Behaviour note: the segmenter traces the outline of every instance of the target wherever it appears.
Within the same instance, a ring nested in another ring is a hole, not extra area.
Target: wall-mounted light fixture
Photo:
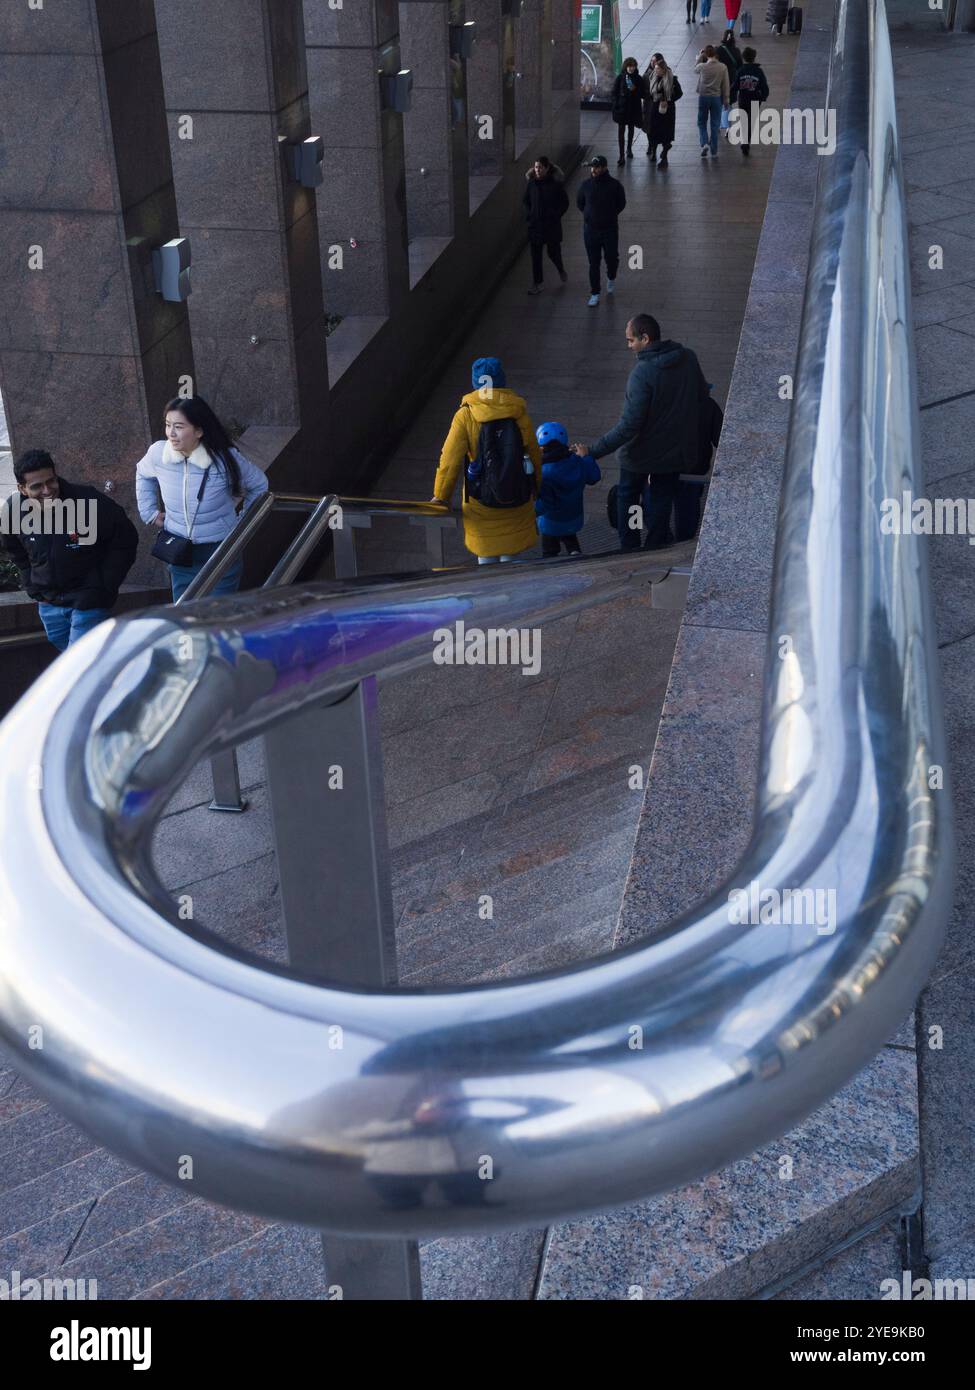
[[[152,263],[156,289],[165,301],[184,302],[191,292],[190,277],[191,256],[189,240],[185,237],[173,239],[152,251]]]
[[[305,187],[314,187],[322,185],[324,181],[323,163],[324,159],[324,147],[323,138],[319,136],[311,136],[302,141],[285,144],[285,157],[290,178],[295,182]]]
[[[450,52],[451,56],[467,60],[471,57],[476,36],[476,21],[471,20],[461,24],[453,24],[449,26]]]
[[[408,112],[411,108],[411,97],[413,82],[412,70],[405,68],[394,74],[380,73],[381,88],[383,103],[386,109],[402,113]]]

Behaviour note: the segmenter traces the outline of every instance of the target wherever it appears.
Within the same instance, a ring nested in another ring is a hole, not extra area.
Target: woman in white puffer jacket
[[[208,404],[200,397],[171,399],[165,411],[165,439],[154,442],[136,467],[136,498],[141,520],[192,541],[192,559],[189,565],[170,565],[173,598],[176,602],[236,523],[238,499],[242,497],[244,508],[269,488],[265,475],[232,445],[228,434]],[[221,579],[211,593],[220,595],[237,591],[244,566],[241,559]]]

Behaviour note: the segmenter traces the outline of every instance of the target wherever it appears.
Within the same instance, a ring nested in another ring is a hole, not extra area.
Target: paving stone
[[[883,1297],[883,1280],[890,1278],[901,1279],[900,1227],[894,1221],[865,1236],[772,1296],[775,1301],[817,1301],[821,1300],[880,1301]]]
[[[319,1232],[304,1228],[275,1226],[262,1232],[256,1239],[244,1241],[194,1265],[180,1274],[155,1284],[134,1296],[140,1300],[324,1300],[330,1297]]]

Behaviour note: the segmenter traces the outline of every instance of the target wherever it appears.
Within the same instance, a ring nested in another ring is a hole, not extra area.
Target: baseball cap
[[[608,167],[608,163],[607,158],[603,155],[594,155],[589,161],[589,167],[599,166]]]

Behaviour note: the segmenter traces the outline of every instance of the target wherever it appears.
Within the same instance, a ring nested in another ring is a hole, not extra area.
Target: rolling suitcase
[[[787,32],[791,35],[798,35],[801,33],[803,12],[802,7],[794,6],[788,10],[787,21]]]
[[[752,37],[752,17],[750,11],[743,11],[740,16],[740,37]]]

